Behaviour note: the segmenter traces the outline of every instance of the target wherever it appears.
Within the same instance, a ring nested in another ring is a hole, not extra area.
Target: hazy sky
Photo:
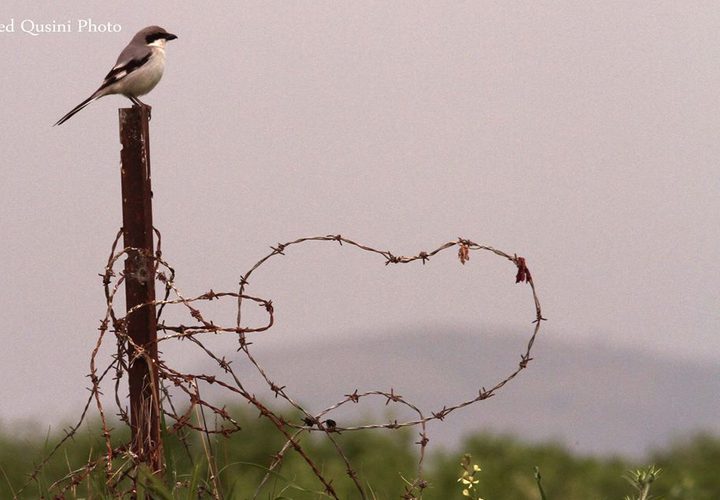
[[[3,97],[0,199],[0,300],[5,348],[0,353],[3,402],[0,418],[11,419],[51,407],[60,415],[74,414],[87,386],[88,359],[103,311],[101,274],[121,218],[117,108],[130,102],[115,96],[99,100],[59,128],[50,125],[96,89],[133,33],[146,25],[159,24],[180,37],[168,45],[165,78],[145,100],[154,107],[151,129],[155,224],[163,232],[165,256],[178,269],[178,286],[188,294],[234,289],[241,274],[278,242],[306,236],[338,233],[397,254],[414,254],[461,236],[527,257],[548,319],[543,336],[640,348],[667,358],[716,362],[720,347],[720,223],[720,140],[720,10],[716,2],[527,1],[523,2],[186,2],[162,3],[34,2],[4,1],[0,24],[15,23],[16,33],[0,33],[0,93]],[[400,325],[503,325],[527,332],[534,314],[527,286],[515,285],[512,265],[477,253],[462,267],[450,252],[423,267],[387,268],[381,260],[329,244],[294,250],[256,276],[249,291],[275,300],[279,325],[260,343],[339,341],[360,331],[376,330],[380,336]],[[71,24],[74,32],[31,35],[20,31],[22,22]],[[117,23],[120,33],[77,33],[78,20],[90,18],[95,24]],[[232,322],[232,307],[218,310],[217,322]]]

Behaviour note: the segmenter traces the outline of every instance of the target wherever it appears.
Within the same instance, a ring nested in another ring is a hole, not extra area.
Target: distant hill
[[[428,430],[433,448],[456,445],[463,434],[481,430],[508,432],[532,441],[557,439],[577,453],[617,454],[640,458],[648,449],[665,445],[672,439],[703,429],[720,435],[720,366],[706,366],[655,358],[645,353],[616,350],[600,345],[575,345],[558,340],[544,330],[538,339],[530,366],[492,398],[456,412],[440,423],[431,425]],[[490,387],[517,366],[526,339],[513,334],[474,334],[426,328],[413,331],[394,331],[382,336],[357,334],[355,341],[264,347],[261,338],[253,347],[253,352],[276,384],[286,386],[292,397],[315,413],[355,390],[393,390],[428,413],[449,404],[472,398],[481,386]],[[390,409],[379,399],[374,404],[352,405],[331,417],[343,424],[370,418],[381,421]],[[250,367],[244,367],[237,354],[227,355],[245,383],[261,396],[265,388]],[[394,411],[393,418],[410,416],[405,412]]]

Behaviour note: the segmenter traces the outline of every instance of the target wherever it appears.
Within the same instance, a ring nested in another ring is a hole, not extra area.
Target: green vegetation
[[[429,452],[425,462],[425,478],[429,486],[422,492],[425,500],[474,498],[488,500],[542,499],[541,493],[549,500],[620,499],[714,500],[720,497],[720,437],[699,435],[651,455],[646,461],[654,467],[617,458],[577,457],[557,444],[528,444],[507,436],[477,434],[468,439],[459,451]],[[175,435],[167,436],[165,443],[168,472],[164,483],[141,470],[142,489],[137,497],[154,498],[210,498],[210,492],[217,487],[226,499],[250,499],[272,459],[284,442],[278,431],[263,419],[244,413],[237,418],[244,430],[228,438],[211,435],[209,442],[218,478],[214,482],[208,472],[208,458],[196,432],[189,451]],[[400,498],[417,476],[417,447],[412,432],[375,430],[334,434],[353,466],[369,498]],[[98,427],[89,424],[61,449],[19,497],[24,498],[51,498],[61,490],[48,490],[54,482],[71,475],[103,452],[104,446]],[[0,435],[0,499],[13,498],[37,464],[57,440],[57,436],[6,434]],[[273,472],[258,497],[264,499],[305,499],[326,498],[323,487],[297,452],[289,450],[282,466]],[[346,467],[327,438],[318,433],[301,438],[303,447],[343,499],[360,498],[356,488],[346,473]],[[65,498],[108,498],[101,464],[76,485],[65,490]],[[128,465],[125,458],[117,457],[113,469],[121,471]],[[127,432],[114,432],[119,443],[127,438]],[[126,478],[120,489],[124,492],[130,485]]]

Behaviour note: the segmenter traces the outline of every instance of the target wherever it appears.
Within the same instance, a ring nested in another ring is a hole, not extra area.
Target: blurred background
[[[87,395],[89,360],[105,305],[100,278],[121,219],[117,110],[130,102],[114,95],[97,101],[60,127],[50,126],[96,89],[134,32],[156,23],[179,36],[168,45],[165,78],[144,101],[153,106],[151,129],[155,224],[162,233],[164,255],[178,271],[176,283],[186,295],[236,289],[240,276],[276,244],[303,236],[339,234],[397,255],[412,255],[460,236],[526,257],[546,315],[530,367],[494,398],[471,407],[430,429],[433,446],[455,446],[462,435],[480,430],[507,431],[531,441],[556,439],[575,452],[635,456],[701,430],[720,433],[719,310],[720,196],[719,153],[720,12],[712,2],[336,2],[275,2],[173,3],[5,2],[0,25],[14,21],[16,33],[0,33],[2,180],[0,184],[0,298],[5,346],[0,353],[3,428],[58,428],[77,417]],[[256,274],[247,292],[274,300],[277,326],[252,338],[255,354],[294,397],[319,410],[354,390],[394,389],[429,411],[467,398],[513,371],[531,331],[534,310],[528,285],[515,284],[513,264],[476,252],[464,267],[450,251],[421,266],[386,267],[382,259],[331,244],[307,244],[271,262]],[[186,370],[205,370],[208,361],[187,343],[162,348],[167,360]],[[21,22],[71,24],[72,33],[23,33]],[[120,25],[118,33],[77,32],[77,22]],[[213,309],[215,323],[234,324],[232,303]],[[234,338],[215,340],[217,349],[237,357]]]

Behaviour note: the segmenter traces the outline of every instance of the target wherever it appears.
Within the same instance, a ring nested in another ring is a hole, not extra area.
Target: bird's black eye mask
[[[159,39],[162,39],[171,40],[176,38],[177,37],[168,33],[157,32],[159,33],[154,33],[146,36],[145,41],[146,39],[146,44],[150,44]]]

